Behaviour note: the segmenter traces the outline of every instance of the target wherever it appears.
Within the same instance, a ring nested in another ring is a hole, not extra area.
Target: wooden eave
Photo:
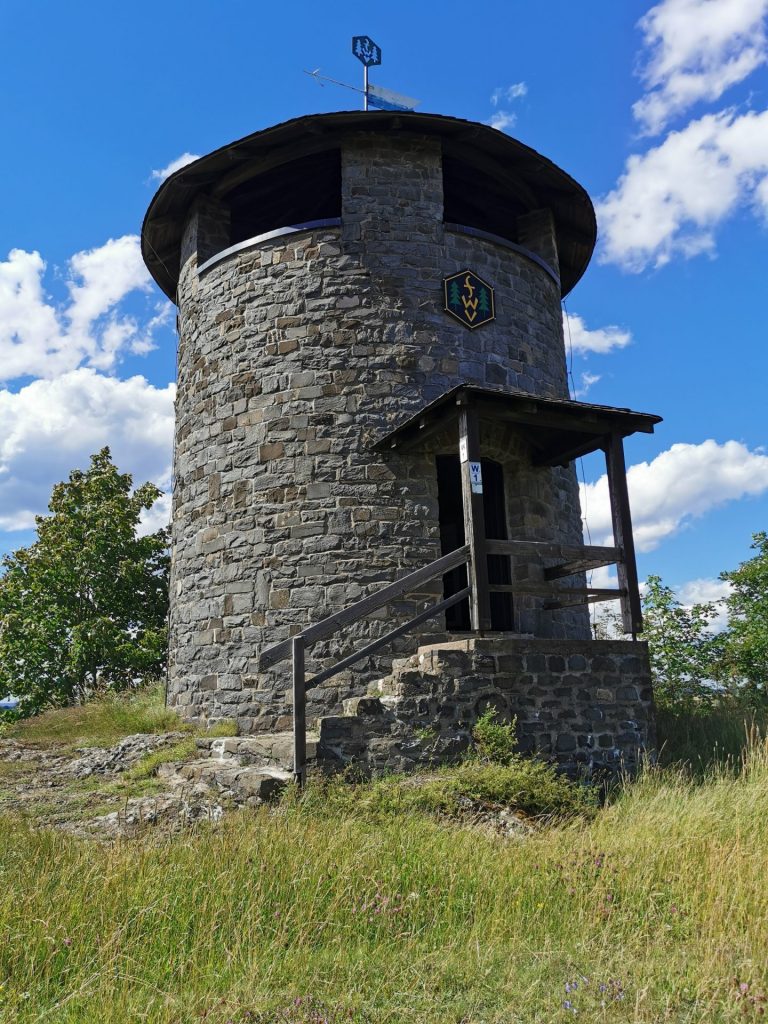
[[[457,421],[460,407],[471,404],[481,421],[506,422],[518,427],[533,449],[533,465],[549,466],[565,465],[579,457],[605,448],[606,440],[613,435],[623,438],[637,432],[652,433],[662,417],[628,409],[560,399],[543,398],[526,393],[466,384],[461,384],[440,396],[373,444],[375,451],[401,453],[421,446],[430,437]]]
[[[142,254],[149,271],[164,293],[175,302],[180,266],[180,250],[184,226],[196,196],[224,197],[244,182],[282,163],[340,146],[345,139],[360,133],[407,133],[439,139],[444,153],[492,176],[497,188],[528,208],[545,207],[552,210],[558,246],[562,295],[568,294],[586,270],[596,239],[596,224],[593,206],[587,192],[562,169],[526,145],[491,127],[465,120],[431,113],[344,111],[304,116],[262,130],[212,152],[175,172],[160,187],[149,206],[142,228]],[[478,199],[492,208],[493,195]]]

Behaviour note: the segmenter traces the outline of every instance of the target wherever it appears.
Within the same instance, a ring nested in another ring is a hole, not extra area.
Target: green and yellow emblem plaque
[[[494,288],[468,269],[444,279],[445,311],[472,330],[495,319]]]

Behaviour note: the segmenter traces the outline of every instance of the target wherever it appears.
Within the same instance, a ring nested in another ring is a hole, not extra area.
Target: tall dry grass
[[[292,1021],[526,1024],[572,1020],[639,1022],[724,1022],[760,1019],[768,984],[768,746],[755,740],[738,769],[716,768],[697,781],[681,770],[650,770],[595,817],[549,827],[530,838],[511,842],[410,812],[370,818],[365,811],[300,801],[170,839],[152,839],[107,846],[31,829],[18,819],[1,822],[0,874],[0,1021],[81,1024]]]
[[[0,736],[16,739],[28,744],[44,747],[52,745],[81,746],[108,746],[131,734],[138,733],[155,733],[174,730],[189,731],[190,726],[182,721],[173,710],[165,707],[164,684],[158,683],[133,691],[104,693],[86,703],[46,711],[32,717],[0,726]]]

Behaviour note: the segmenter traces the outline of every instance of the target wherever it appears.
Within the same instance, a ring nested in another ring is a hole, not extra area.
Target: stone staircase
[[[434,697],[445,677],[453,644],[435,644],[419,648],[413,657],[394,659],[391,674],[370,685],[368,695],[344,700],[342,715],[320,717],[315,724],[315,730],[307,733],[307,765],[309,769],[331,771],[352,763],[368,771],[380,767],[402,770],[433,759],[438,752],[445,761],[465,749],[469,741],[469,727],[465,725],[457,735],[454,722],[449,740],[440,743],[434,733],[435,713],[440,700]],[[293,778],[293,733],[287,731],[272,734],[198,739],[196,744],[202,755],[196,760],[174,768],[176,779],[192,786],[203,784],[226,800],[253,805],[272,798]],[[421,721],[423,731],[418,737],[411,722],[415,717]]]
[[[422,765],[454,761],[464,753],[470,744],[472,726],[492,696],[476,685],[476,676],[467,670],[467,656],[474,641],[457,640],[423,645],[411,656],[394,659],[390,674],[370,684],[367,695],[344,700],[342,715],[320,717],[317,726],[323,763],[355,764],[368,771],[381,769],[406,771]]]
[[[391,673],[370,685],[367,695],[343,700],[342,714],[319,717],[307,737],[307,763],[310,770],[332,771],[352,764],[365,774],[382,770],[404,771],[458,760],[470,745],[473,726],[486,709],[493,708],[503,720],[517,719],[519,750],[549,759],[570,774],[632,769],[644,750],[653,749],[652,697],[645,645],[628,642],[549,640],[507,635],[503,637],[469,638],[433,642],[420,646],[414,655],[393,660]],[[203,782],[240,802],[258,803],[277,793],[292,777],[293,739],[291,731],[267,735],[204,739],[197,742],[209,755],[182,767],[191,782]]]

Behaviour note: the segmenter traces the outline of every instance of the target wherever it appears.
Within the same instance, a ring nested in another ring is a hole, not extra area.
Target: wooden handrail
[[[305,652],[307,644],[326,638],[343,626],[352,624],[396,598],[415,591],[418,587],[467,562],[470,547],[466,545],[402,578],[372,595],[306,629],[299,634],[264,651],[259,661],[259,667],[278,663],[290,655],[292,659],[293,727],[294,779],[301,788],[306,780],[306,691],[370,655],[416,626],[471,596],[471,587],[466,587],[450,597],[428,607],[410,620],[308,680],[305,673]]]
[[[341,628],[353,624],[397,598],[414,591],[422,584],[429,582],[466,562],[469,549],[467,544],[427,565],[418,569],[371,595],[307,628],[297,635],[308,645],[329,637]],[[291,656],[293,637],[279,643],[261,652],[258,662],[260,670],[280,662]]]
[[[489,539],[485,542],[488,554],[519,555],[526,555],[541,558],[558,558],[567,560],[598,559],[605,559],[607,564],[621,560],[621,552],[613,546],[575,545],[565,545],[554,543],[523,540],[503,540]]]
[[[430,606],[407,622],[367,645],[357,652],[343,659],[332,666],[316,674],[305,683],[306,689],[313,688],[352,665],[370,656],[416,626],[434,617],[470,596],[471,588],[467,587],[450,597]]]

